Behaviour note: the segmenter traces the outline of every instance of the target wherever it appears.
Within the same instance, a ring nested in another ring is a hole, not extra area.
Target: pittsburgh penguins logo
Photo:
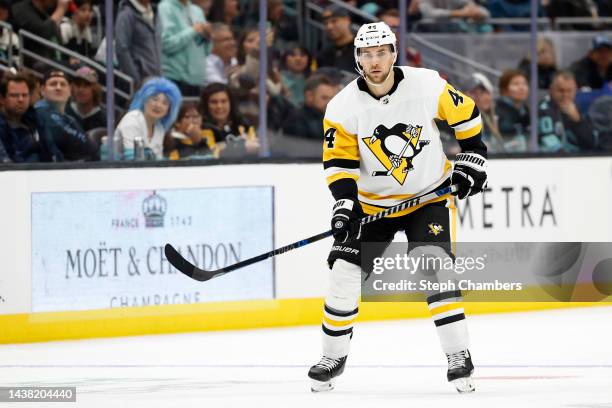
[[[442,226],[442,225],[435,223],[430,223],[429,225],[428,223],[429,233],[434,235],[435,236],[439,235],[440,233],[444,231],[444,229]]]
[[[375,129],[372,137],[366,137],[363,140],[368,147],[377,158],[386,170],[374,171],[371,176],[393,176],[399,184],[403,185],[407,175],[410,171],[414,169],[413,162],[414,158],[421,152],[423,147],[429,143],[429,141],[419,141],[423,127],[408,124],[398,123],[390,129],[383,125],[378,125]]]

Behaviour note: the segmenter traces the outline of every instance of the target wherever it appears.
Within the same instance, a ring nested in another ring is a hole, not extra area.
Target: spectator
[[[212,5],[210,9],[210,22],[217,22],[224,23],[227,25],[232,26],[235,22],[236,18],[240,15],[240,5],[239,0],[213,0]]]
[[[555,19],[559,17],[589,17],[593,19],[593,23],[597,23],[598,11],[596,3],[592,0],[549,0],[546,10],[547,16],[552,19]],[[581,29],[593,29],[593,25],[581,24],[572,24],[569,29],[580,30]],[[565,29],[569,28],[565,25]]]
[[[0,139],[0,164],[7,163],[11,163],[11,160],[8,154],[5,149],[2,141]]]
[[[337,5],[331,5],[323,11],[322,16],[324,26],[327,38],[331,44],[322,50],[317,57],[317,62],[319,67],[331,66],[351,73],[355,73],[355,63],[353,47],[354,35],[351,29],[351,19],[347,11],[343,8]]]
[[[221,23],[214,23],[212,26],[212,53],[207,57],[206,76],[206,80],[207,84],[217,82],[227,84],[229,79],[229,74],[231,69],[237,66],[238,62],[237,58],[237,44],[233,33],[231,29],[227,24]]]
[[[13,32],[0,26],[0,61],[1,61],[8,65],[8,58],[11,47],[14,55],[16,55],[19,47],[19,39],[16,33]],[[10,22],[10,0],[0,0],[0,22]]]
[[[285,6],[283,0],[267,0],[268,4],[268,22],[274,30],[276,43],[275,41],[274,49],[286,50],[289,45],[298,41],[299,41],[296,21],[294,16],[287,16],[285,13]]]
[[[207,23],[201,8],[192,4],[190,0],[162,0],[158,5],[159,16],[162,28],[162,70],[165,76],[175,82],[184,96],[198,96],[205,82],[206,64],[206,56],[209,52],[210,45],[209,41],[211,34],[211,25]]]
[[[212,0],[192,0],[193,4],[201,8],[207,20],[210,20],[210,12],[212,5]]]
[[[171,144],[169,156],[169,160],[190,159],[201,159],[214,157],[211,149],[215,148],[215,142],[214,138],[210,132],[203,132],[202,125],[202,116],[198,109],[198,104],[189,102],[191,103],[184,103],[179,110],[177,120],[170,135],[171,137]]]
[[[232,94],[228,86],[223,84],[216,83],[209,85],[203,89],[200,107],[204,121],[204,136],[210,140],[214,139],[217,150],[222,157],[240,157],[246,155],[254,155],[258,152],[260,147],[254,128],[247,123],[238,110]]]
[[[531,0],[492,0],[481,2],[486,4],[492,18],[500,18],[504,19],[519,18],[530,18],[531,12]],[[500,31],[529,31],[529,25],[522,24],[508,25],[504,24],[497,27]],[[543,12],[542,3],[547,0],[538,1],[537,17],[543,17]]]
[[[30,90],[28,81],[25,76],[11,73],[5,75],[0,83],[0,93],[3,108],[0,112],[0,162],[47,162],[61,160],[61,155],[37,114],[35,109],[30,104]]]
[[[581,91],[577,92],[576,103],[579,109],[582,114],[586,114],[589,110],[592,103],[596,100],[604,96],[608,96],[612,95],[612,78],[609,82],[605,83],[601,89]]]
[[[496,107],[496,112],[498,116],[498,127],[504,141],[504,150],[508,152],[525,152],[527,149],[527,140],[529,132],[529,125],[530,121],[527,101],[529,94],[529,88],[527,78],[523,72],[519,70],[506,70],[499,79],[499,86],[501,96],[497,102]]]
[[[540,150],[546,152],[573,152],[593,150],[595,143],[592,124],[588,118],[581,115],[575,102],[577,87],[574,75],[569,71],[560,71],[554,76],[548,96],[539,104],[539,124],[538,129]]]
[[[487,146],[487,151],[493,153],[504,152],[504,141],[498,127],[494,103],[493,102],[493,85],[486,76],[481,73],[474,73],[464,87],[466,94],[470,96],[474,101],[480,113],[482,121],[482,138]]]
[[[428,26],[428,31],[461,32],[488,32],[492,30],[490,26],[478,23],[490,17],[489,11],[471,0],[420,0],[419,9],[423,18],[435,20],[434,24]],[[451,18],[457,19],[451,22]]]
[[[229,84],[239,101],[238,110],[252,123],[257,123],[259,109],[258,100],[259,56],[259,32],[255,26],[244,30],[239,41],[238,60],[240,65],[230,74]],[[276,118],[284,118],[285,109],[291,104],[283,97],[289,93],[282,83],[280,70],[271,60],[268,65],[268,71],[266,81],[266,89],[268,101],[269,125],[273,125]],[[266,42],[269,48],[273,42],[274,34],[270,28],[267,33]],[[277,129],[281,125],[277,123],[273,128]],[[271,51],[267,54],[271,57]]]
[[[598,15],[601,17],[611,17],[612,15],[612,3],[608,0],[596,0],[597,5]]]
[[[390,26],[397,35],[397,29],[399,28],[400,20],[399,10],[396,8],[397,2],[395,5],[391,7],[382,9],[378,11],[377,16],[380,20],[386,23]],[[409,29],[413,24],[421,18],[421,14],[419,9],[420,1],[422,0],[409,0],[407,8],[407,25]]]
[[[381,21],[386,23],[393,31],[396,35],[396,37],[400,35],[398,32],[400,23],[399,12],[396,8],[381,11],[377,16]],[[407,65],[414,67],[422,67],[422,57],[419,51],[413,47],[406,47],[405,52]],[[408,13],[408,25],[420,18],[420,14],[418,10],[418,5],[420,0],[411,1],[407,11]]]
[[[282,81],[288,92],[288,100],[296,107],[301,106],[304,101],[304,92],[306,80],[310,74],[311,55],[305,47],[296,45],[288,49],[283,56],[281,66],[281,75]]]
[[[45,75],[42,87],[42,100],[38,101],[35,106],[37,114],[44,124],[46,130],[62,154],[64,159],[72,161],[79,160],[99,160],[98,145],[89,139],[87,135],[75,119],[66,113],[65,109],[71,94],[70,82],[65,73],[57,70],[48,70]]]
[[[30,91],[30,106],[34,106],[42,97],[41,92],[41,83],[40,78],[33,74],[26,73],[22,74],[26,77]]]
[[[94,58],[97,50],[93,43],[92,36],[91,23],[93,15],[92,6],[92,0],[73,0],[75,9],[72,13],[71,18],[64,18],[59,25],[61,37],[62,45],[71,50],[89,58]],[[70,65],[76,65],[80,62],[71,58]]]
[[[283,132],[289,136],[296,136],[308,139],[317,140],[322,140],[323,136],[323,119],[328,102],[338,93],[339,87],[333,83],[330,79],[324,76],[315,74],[306,81],[304,96],[304,105],[299,109],[293,112],[286,120],[283,127]]]
[[[161,77],[153,77],[146,81],[134,96],[128,111],[123,117],[116,128],[115,135],[122,139],[123,151],[123,158],[127,160],[141,159],[135,155],[135,142],[138,138],[142,140],[145,159],[150,160],[163,160],[163,147],[164,135],[171,128],[175,121],[180,107],[182,98],[179,89],[173,82]]]
[[[74,117],[86,133],[92,130],[106,127],[106,113],[101,109],[101,105],[103,92],[98,80],[96,72],[91,68],[86,66],[78,69],[72,82],[72,102],[66,107],[66,111],[70,116]]]
[[[12,8],[12,17],[13,27],[16,32],[22,29],[56,43],[60,44],[60,37],[59,24],[65,15],[71,0],[23,0],[18,2],[14,2]],[[24,38],[22,46],[26,49],[42,57],[49,59],[56,59],[55,51],[39,42]],[[27,66],[31,66],[38,60],[33,60],[29,57],[25,62]],[[51,15],[47,14],[47,10],[53,10]]]
[[[605,35],[599,35],[594,38],[592,44],[592,48],[586,56],[572,64],[571,69],[575,76],[578,87],[582,90],[589,88],[593,90],[602,88],[607,81],[612,80],[612,43]]]
[[[554,46],[552,42],[549,38],[539,38],[537,42],[537,55],[538,59],[537,63],[538,75],[538,89],[546,90],[550,87],[553,77],[557,71],[556,60],[556,55]],[[531,68],[530,63],[530,58],[524,58],[519,64],[519,69],[524,72],[529,80]]]
[[[122,0],[119,5],[119,10],[116,21],[115,30],[115,41],[117,58],[120,70],[124,72],[132,78],[137,88],[142,83],[144,79],[151,76],[159,76],[161,72],[161,27],[159,23],[157,14],[151,5],[150,0]]]
[[[597,134],[598,142],[598,148],[608,152],[612,152],[612,95],[604,95],[594,101],[591,105],[588,113],[590,119]]]

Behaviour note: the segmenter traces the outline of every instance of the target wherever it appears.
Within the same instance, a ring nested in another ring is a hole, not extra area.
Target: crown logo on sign
[[[143,200],[142,206],[142,210],[145,218],[145,224],[146,228],[155,228],[164,226],[164,218],[167,208],[167,204],[165,199],[159,195],[158,196],[154,190],[153,194]]]

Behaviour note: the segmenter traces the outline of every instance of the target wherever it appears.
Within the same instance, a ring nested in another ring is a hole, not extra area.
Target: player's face
[[[394,63],[394,54],[388,44],[383,46],[380,46],[361,48],[359,52],[359,61],[368,80],[374,83],[381,83],[385,81]]]

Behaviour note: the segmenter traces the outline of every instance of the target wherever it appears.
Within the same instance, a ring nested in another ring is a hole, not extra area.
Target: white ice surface
[[[357,324],[345,373],[339,379],[334,391],[314,395],[309,391],[308,368],[320,358],[320,328],[315,326],[294,328],[152,336],[0,346],[0,386],[77,386],[77,403],[41,403],[1,404],[16,407],[170,407],[182,408],[235,407],[245,408],[260,407],[312,408],[333,407],[429,407],[456,408],[495,407],[506,408],[533,407],[612,408],[612,306],[510,314],[468,316],[477,391],[469,395],[459,395],[445,379],[446,363],[440,348],[433,323],[428,319],[423,319]]]

